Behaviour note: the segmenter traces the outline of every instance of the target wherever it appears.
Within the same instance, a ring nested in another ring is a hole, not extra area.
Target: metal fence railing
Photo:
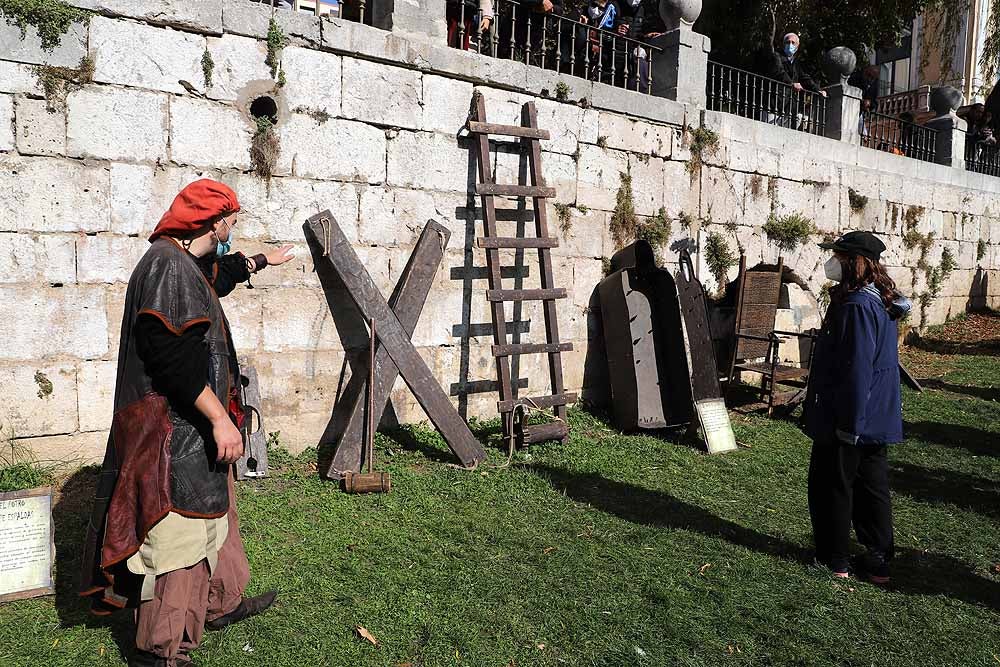
[[[249,0],[251,1],[281,9],[287,9],[311,13],[317,16],[326,16],[364,23],[371,23],[371,16],[366,22],[366,0]]]
[[[1000,147],[995,143],[968,141],[965,147],[966,170],[1000,177]]]
[[[805,90],[797,90],[785,83],[720,63],[709,61],[706,91],[708,108],[814,134],[824,135],[826,128],[826,98],[821,94]]]
[[[652,88],[652,61],[661,50],[629,35],[632,27],[622,24],[610,29],[599,27],[599,18],[593,22],[574,20],[563,16],[535,11],[536,5],[522,4],[516,0],[494,0],[494,15],[486,27],[476,4],[467,2],[447,3],[448,41],[450,46],[502,59],[511,60],[648,94]]]
[[[937,131],[914,123],[904,119],[875,112],[862,112],[860,123],[861,145],[870,148],[925,161],[934,162],[936,155]]]

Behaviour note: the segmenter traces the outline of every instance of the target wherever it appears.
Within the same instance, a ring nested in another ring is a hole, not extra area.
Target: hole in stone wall
[[[250,106],[250,114],[255,120],[264,118],[268,118],[272,124],[276,124],[278,120],[278,109],[277,104],[273,98],[269,96],[262,96],[255,99]]]

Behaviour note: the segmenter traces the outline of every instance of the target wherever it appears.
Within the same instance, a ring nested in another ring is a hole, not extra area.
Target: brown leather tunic
[[[132,329],[140,313],[158,317],[168,329],[178,334],[196,324],[208,322],[209,371],[206,381],[224,406],[229,406],[233,379],[239,375],[229,327],[217,294],[202,273],[192,256],[170,237],[157,238],[135,268],[129,282],[124,309],[112,425],[88,530],[80,595],[94,597],[94,611],[101,614],[138,602],[139,577],[129,572],[124,562],[140,548],[150,528],[170,512],[189,517],[214,518],[225,515],[229,505],[227,482],[230,466],[217,463],[211,425],[193,406],[175,406],[155,391],[136,350]]]

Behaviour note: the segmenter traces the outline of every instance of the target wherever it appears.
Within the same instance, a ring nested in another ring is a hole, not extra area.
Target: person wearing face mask
[[[88,530],[81,595],[92,598],[93,612],[103,615],[124,607],[135,607],[136,652],[128,664],[161,667],[191,665],[188,654],[199,645],[204,628],[217,629],[266,610],[275,600],[275,592],[249,598],[242,596],[249,578],[249,567],[240,536],[233,489],[232,464],[242,456],[243,442],[239,428],[244,417],[238,391],[240,374],[229,325],[219,300],[253,272],[289,261],[291,245],[249,259],[238,253],[230,254],[240,206],[234,191],[222,183],[205,179],[189,184],[177,196],[150,236],[151,245],[134,270],[126,292],[111,431]]]
[[[791,87],[793,91],[779,90],[774,92],[772,101],[773,107],[768,115],[767,122],[788,127],[801,127],[805,117],[805,98],[801,95],[802,91],[814,92],[826,98],[826,94],[806,70],[799,53],[800,43],[798,35],[794,33],[787,33],[783,39],[783,47],[781,53],[773,53],[770,66],[766,75]]]
[[[889,583],[889,564],[894,552],[893,528],[888,478],[887,445],[903,441],[897,333],[897,320],[909,313],[911,302],[900,295],[879,259],[886,246],[872,233],[856,230],[820,247],[834,252],[823,268],[827,278],[837,284],[830,290],[831,302],[810,363],[810,379],[804,411],[804,431],[813,440],[808,479],[808,500],[818,562],[833,571],[835,577],[848,577],[852,568],[849,547],[852,525],[867,554],[854,562],[853,570],[877,584]]]

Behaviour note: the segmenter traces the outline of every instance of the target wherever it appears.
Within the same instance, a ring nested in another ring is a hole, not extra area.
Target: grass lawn
[[[544,445],[518,455],[508,469],[499,450],[478,472],[456,471],[437,435],[417,428],[380,438],[380,459],[394,476],[391,495],[350,497],[316,478],[313,451],[295,458],[275,452],[277,469],[270,479],[238,486],[243,532],[253,572],[252,592],[279,589],[278,606],[265,616],[207,636],[195,664],[218,666],[425,666],[838,665],[1000,665],[1000,356],[948,356],[916,351],[911,359],[919,377],[935,376],[927,392],[903,394],[908,441],[890,451],[898,554],[889,591],[853,580],[837,581],[810,563],[811,536],[805,495],[809,444],[793,422],[734,415],[738,439],[751,447],[715,458],[704,455],[669,434],[623,437],[598,418],[579,411],[572,414],[572,438],[563,445]],[[0,666],[120,665],[129,630],[124,615],[110,622],[88,616],[73,595],[81,542],[95,474],[87,468],[68,479],[57,507],[58,596],[0,605]],[[354,635],[360,624],[380,642],[375,647]],[[479,424],[478,435],[496,439],[496,424]]]

